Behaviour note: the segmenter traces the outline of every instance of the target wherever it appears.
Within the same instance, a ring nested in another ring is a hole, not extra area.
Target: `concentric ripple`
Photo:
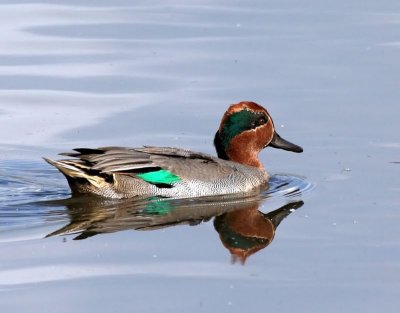
[[[270,177],[269,183],[269,188],[263,192],[268,197],[286,197],[290,198],[299,197],[305,193],[313,189],[315,185],[304,178],[299,176],[296,176],[288,174],[275,174]]]

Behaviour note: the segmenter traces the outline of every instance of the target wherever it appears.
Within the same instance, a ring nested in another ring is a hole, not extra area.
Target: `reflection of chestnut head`
[[[217,231],[224,246],[229,250],[232,255],[232,262],[240,261],[243,265],[244,264],[248,256],[266,247],[273,239],[275,233],[275,229],[272,223],[269,219],[265,219],[263,215],[258,209],[258,204],[253,205],[253,206],[224,214],[216,217],[214,221],[214,226]]]
[[[216,217],[214,221],[214,226],[218,233],[223,244],[230,252],[232,256],[232,262],[240,261],[243,265],[249,256],[266,247],[271,243],[274,238],[276,229],[280,222],[294,210],[302,206],[304,202],[300,201],[288,204],[274,211],[264,214],[258,210],[258,204],[251,204],[246,208],[226,213]]]

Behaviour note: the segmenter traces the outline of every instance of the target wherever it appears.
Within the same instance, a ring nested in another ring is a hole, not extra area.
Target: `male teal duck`
[[[87,193],[109,198],[132,198],[137,197],[144,198],[156,196],[162,197],[183,198],[235,194],[245,194],[260,189],[267,184],[269,176],[258,157],[259,152],[264,148],[269,146],[299,153],[304,150],[300,147],[281,138],[277,133],[272,120],[266,109],[253,102],[244,101],[230,106],[222,118],[220,126],[215,135],[214,143],[218,157],[179,148],[146,146],[141,148],[113,147],[103,147],[95,149],[83,148],[74,149],[74,153],[60,153],[63,155],[75,158],[56,161],[44,158],[47,162],[56,167],[67,179],[73,194],[83,194]]]

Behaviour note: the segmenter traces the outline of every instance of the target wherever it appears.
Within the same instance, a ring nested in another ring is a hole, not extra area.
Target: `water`
[[[164,312],[177,311],[236,312],[262,310],[313,312],[397,312],[400,256],[398,231],[400,198],[399,165],[399,36],[400,7],[396,1],[337,1],[330,4],[318,1],[174,2],[84,1],[2,1],[0,5],[1,30],[0,61],[0,311],[48,312],[109,312],[117,307],[120,312]],[[76,147],[161,145],[184,147],[213,154],[212,140],[222,114],[228,105],[245,99],[255,101],[268,108],[281,136],[305,148],[302,155],[267,148],[260,157],[273,176],[271,189],[254,198],[228,202],[167,201],[163,203],[98,202],[87,199],[70,199],[69,189],[62,175],[41,160],[42,156],[56,158],[56,154]],[[253,222],[263,224],[256,230],[250,226]]]

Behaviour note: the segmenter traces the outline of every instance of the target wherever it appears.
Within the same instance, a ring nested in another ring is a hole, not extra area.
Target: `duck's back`
[[[57,161],[46,160],[51,164],[58,168],[67,178],[73,192],[80,193],[92,193],[102,196],[113,198],[124,198],[156,196],[182,198],[240,193],[246,193],[265,185],[269,175],[262,169],[225,160],[205,154],[177,148],[161,147],[128,148],[120,147],[105,147],[96,149],[75,149],[76,153],[66,153],[62,154],[75,158]]]

